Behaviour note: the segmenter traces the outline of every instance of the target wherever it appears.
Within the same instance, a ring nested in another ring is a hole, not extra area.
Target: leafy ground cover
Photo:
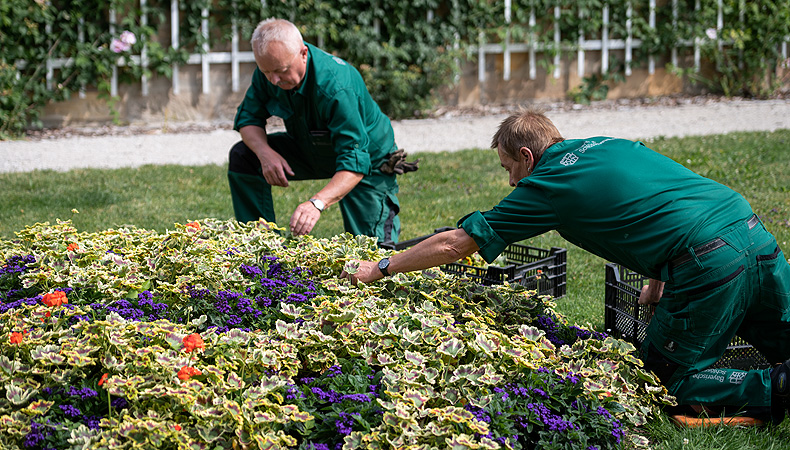
[[[133,227],[81,233],[68,222],[27,227],[15,239],[0,241],[0,366],[2,447],[12,449],[117,448],[293,448],[306,449],[367,448],[553,448],[614,449],[624,442],[645,443],[635,428],[656,415],[659,406],[673,401],[652,375],[643,371],[631,345],[567,322],[550,301],[515,285],[487,287],[446,276],[439,271],[397,275],[385,282],[355,287],[337,277],[348,259],[385,256],[371,238],[340,235],[327,239],[283,237],[264,222],[246,225],[210,219],[178,225],[164,234]]]

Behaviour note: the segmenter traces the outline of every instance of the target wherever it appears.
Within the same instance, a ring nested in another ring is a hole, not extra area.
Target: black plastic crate
[[[485,285],[502,284],[506,281],[510,283],[518,283],[530,289],[536,290],[539,295],[549,295],[555,298],[563,297],[566,293],[567,269],[567,249],[556,247],[544,249],[518,244],[509,244],[502,253],[506,260],[506,266],[498,266],[478,267],[460,263],[452,263],[440,267],[445,272],[455,276],[468,278]],[[397,243],[387,242],[379,243],[380,247],[392,250],[402,250],[410,247],[428,238],[432,234]],[[453,229],[452,227],[437,228],[434,234]]]
[[[605,327],[610,335],[630,342],[639,347],[646,337],[646,330],[655,310],[655,305],[638,305],[639,295],[648,278],[614,263],[607,263],[605,278]],[[763,355],[740,337],[735,336],[722,357],[712,368],[734,368],[738,369],[761,368],[766,368],[770,365]]]

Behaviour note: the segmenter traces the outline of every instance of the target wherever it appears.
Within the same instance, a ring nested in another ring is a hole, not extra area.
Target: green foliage
[[[576,51],[580,32],[588,40],[601,38],[603,23],[602,9],[606,4],[609,9],[609,39],[625,39],[628,35],[625,18],[628,8],[632,7],[631,32],[633,39],[640,40],[641,44],[634,52],[634,66],[644,62],[648,56],[667,56],[673,47],[679,48],[682,55],[693,51],[688,46],[698,39],[704,64],[712,64],[712,71],[699,73],[695,68],[672,67],[677,73],[688,77],[691,82],[727,96],[768,97],[779,91],[781,81],[776,76],[777,67],[787,68],[789,63],[781,58],[781,45],[790,34],[790,3],[779,0],[761,0],[757,1],[727,0],[723,2],[723,28],[711,39],[709,30],[715,30],[718,17],[718,2],[700,2],[700,9],[695,9],[695,0],[680,0],[676,9],[677,17],[673,17],[673,2],[659,2],[656,11],[656,29],[649,26],[649,0],[618,0],[605,2],[600,0],[522,0],[513,2],[513,19],[510,25],[499,22],[490,24],[489,32],[502,38],[508,28],[514,41],[535,42],[547,48],[540,63],[550,68],[553,56],[560,52]],[[582,85],[569,91],[570,98],[583,102],[605,98],[607,91],[594,76],[583,79]],[[561,40],[558,46],[554,41],[554,9],[557,5],[560,10],[559,29]],[[620,75],[610,82],[623,82],[624,64],[610,64],[610,74]],[[531,11],[535,14],[536,23],[534,27],[528,26]]]
[[[594,101],[600,101],[606,99],[611,83],[622,82],[625,78],[620,74],[616,72],[610,72],[602,75],[596,74],[583,78],[583,83],[577,87],[569,90],[568,95],[573,102],[588,105]]]
[[[67,99],[82,89],[97,89],[112,107],[119,99],[110,99],[110,77],[114,69],[118,70],[119,82],[130,83],[140,79],[143,74],[150,76],[154,73],[169,75],[171,64],[186,61],[187,53],[157,43],[157,30],[163,22],[165,8],[169,9],[169,2],[152,0],[148,5],[149,23],[143,27],[139,20],[141,11],[135,8],[137,0],[114,0],[47,1],[9,0],[0,4],[0,45],[3,49],[0,62],[0,140],[21,134],[29,126],[40,126],[38,119],[42,108],[48,103]],[[112,51],[111,43],[125,31],[133,33],[136,41],[129,49],[118,52]],[[46,87],[47,59],[68,58],[68,63],[61,70],[54,70],[50,88]],[[140,61],[128,57],[133,54],[139,54],[145,43],[147,47],[148,67],[143,67]],[[111,4],[118,12],[118,22],[115,27],[115,33],[110,33],[109,10]],[[124,64],[119,67],[115,64],[122,59]]]
[[[603,25],[602,7],[609,5],[609,38],[626,39],[625,19],[628,7],[632,7],[631,32],[643,45],[634,52],[636,65],[650,55],[666,55],[672,47],[700,38],[702,54],[716,69],[712,75],[701,75],[693,71],[676,69],[698,82],[727,95],[769,96],[778,89],[774,70],[780,62],[779,45],[790,32],[790,4],[784,1],[762,0],[754,2],[724,1],[724,28],[719,32],[719,40],[707,38],[706,30],[716,26],[717,3],[705,1],[696,12],[692,0],[681,0],[678,21],[673,21],[670,1],[657,8],[657,29],[648,27],[649,0],[514,0],[511,23],[505,23],[503,2],[476,0],[438,0],[366,2],[355,0],[286,0],[266,2],[255,0],[180,1],[180,31],[177,51],[162,33],[168,27],[170,1],[150,0],[146,3],[147,25],[142,25],[138,0],[107,0],[51,1],[9,0],[0,4],[0,84],[0,140],[19,135],[30,125],[39,126],[38,117],[44,104],[68,98],[81,88],[98,89],[116,115],[116,99],[109,98],[109,78],[120,57],[139,54],[146,44],[148,65],[144,68],[139,59],[123,58],[124,65],[117,67],[120,83],[135,83],[143,75],[171,76],[172,65],[185,62],[189,53],[201,53],[206,43],[211,49],[228,45],[233,24],[237,26],[245,40],[260,20],[267,17],[286,17],[298,25],[306,39],[346,59],[360,70],[373,96],[386,114],[395,119],[419,116],[436,104],[439,89],[452,83],[459,68],[456,61],[482,37],[487,42],[501,40],[509,30],[512,42],[533,42],[545,48],[540,63],[550,68],[555,54],[576,50],[580,33],[587,39],[600,39]],[[603,85],[589,78],[569,94],[583,101],[605,96]],[[53,89],[46,89],[45,78],[47,58],[70,58],[70,65],[54,72]],[[115,54],[109,46],[125,30],[137,36],[137,42],[127,51]],[[209,11],[211,33],[206,39],[201,30],[203,7]],[[559,7],[560,44],[553,39],[555,5]],[[119,12],[115,34],[110,34],[109,7]],[[614,64],[611,74],[623,74],[624,66]],[[739,21],[739,4],[745,3],[744,22]],[[535,14],[535,25],[530,27],[530,13]]]
[[[781,80],[777,79],[776,72],[778,67],[788,68],[788,62],[782,59],[781,45],[790,36],[790,3],[783,0],[760,0],[756,1],[724,0],[722,6],[723,27],[717,31],[718,9],[715,3],[707,3],[699,10],[695,10],[693,0],[679,0],[678,18],[674,26],[670,7],[658,8],[659,46],[670,47],[686,40],[693,42],[696,38],[703,60],[712,66],[710,71],[704,70],[698,72],[693,68],[674,67],[678,73],[688,76],[691,81],[702,85],[715,92],[730,96],[742,96],[764,98],[774,95],[780,87]]]

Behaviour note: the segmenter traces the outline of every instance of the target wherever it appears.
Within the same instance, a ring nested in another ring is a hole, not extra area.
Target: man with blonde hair
[[[325,209],[339,202],[346,232],[397,241],[400,229],[396,174],[417,169],[413,163],[392,159],[398,153],[391,123],[371,97],[358,71],[345,61],[304,42],[298,28],[289,21],[272,18],[261,22],[252,34],[251,43],[257,66],[253,74],[251,85],[237,111],[234,126],[243,139],[230,150],[228,176],[236,219],[245,222],[263,219],[276,222],[271,186],[288,187],[291,180],[330,179],[326,185],[295,208],[289,222],[290,230],[297,235],[310,233]],[[286,132],[266,133],[266,121],[273,116],[283,118]]]
[[[639,142],[606,137],[566,140],[544,114],[531,110],[504,119],[492,142],[515,190],[488,212],[473,212],[459,220],[457,229],[436,234],[409,249],[378,262],[360,261],[357,269],[340,275],[354,282],[371,282],[396,272],[408,272],[450,263],[477,252],[490,263],[510,244],[553,230],[578,247],[651,278],[638,301],[657,305],[641,350],[646,367],[655,372],[686,413],[701,406],[727,415],[742,408],[778,424],[784,419],[790,396],[790,267],[774,237],[767,231],[746,200],[732,189],[696,174]],[[752,344],[775,366],[765,370],[708,369],[720,359],[735,334]]]

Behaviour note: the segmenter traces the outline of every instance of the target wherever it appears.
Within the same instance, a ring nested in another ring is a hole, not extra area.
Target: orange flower
[[[55,291],[44,295],[42,301],[45,305],[53,307],[68,303],[67,297],[65,292],[61,291]]]
[[[193,228],[197,230],[200,230],[200,226],[199,222],[195,221],[189,223],[188,224],[187,222],[186,227],[190,228],[189,227]]]
[[[102,386],[104,384],[108,377],[108,374],[106,373],[104,374],[103,374],[98,383],[98,386]]]
[[[180,425],[176,424],[175,426],[174,424],[174,429],[177,431],[181,431],[182,429],[182,427]]]
[[[75,251],[79,249],[79,245],[76,243],[70,243],[67,247],[67,251]]]
[[[201,375],[202,373],[197,369],[193,367],[187,366],[183,366],[179,371],[177,375],[180,380],[185,381],[189,379],[193,376]]]
[[[193,333],[183,338],[182,342],[183,342],[185,352],[189,353],[195,350],[200,349],[205,349],[205,345],[203,340],[199,333]]]
[[[11,332],[10,335],[10,343],[13,344],[20,344],[22,341],[24,336],[22,333],[18,332]]]

